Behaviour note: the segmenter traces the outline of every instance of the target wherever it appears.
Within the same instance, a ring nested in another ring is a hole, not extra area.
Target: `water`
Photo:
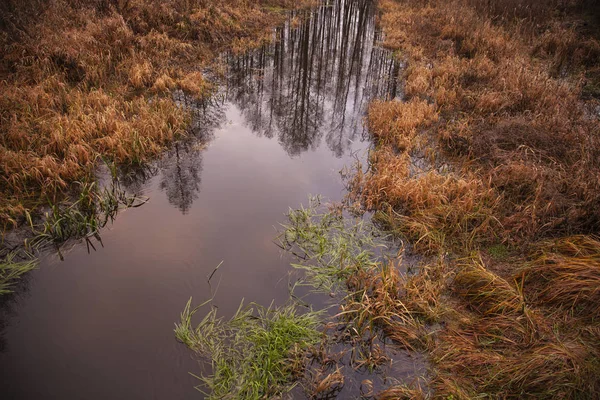
[[[123,171],[122,181],[128,190],[151,198],[146,205],[121,213],[115,223],[101,232],[103,245],[90,252],[83,243],[73,245],[62,262],[54,253],[43,254],[39,269],[30,274],[21,291],[2,310],[4,326],[0,335],[0,391],[3,399],[189,399],[202,397],[194,388],[199,382],[187,372],[200,373],[201,367],[190,351],[174,339],[173,327],[190,295],[197,304],[211,297],[219,281],[214,303],[222,315],[232,315],[242,298],[262,304],[283,303],[288,297],[289,256],[272,243],[279,223],[284,221],[287,210],[307,203],[308,194],[320,194],[332,200],[341,200],[345,188],[338,172],[363,155],[369,144],[362,120],[370,99],[396,97],[398,68],[385,51],[375,45],[379,37],[374,25],[375,9],[369,1],[336,1],[303,14],[292,14],[288,23],[275,31],[275,43],[241,56],[224,55],[222,61],[228,73],[219,93],[210,101],[195,105],[197,114],[190,137],[176,144],[157,162],[137,171]],[[220,262],[224,263],[208,285],[207,278]]]

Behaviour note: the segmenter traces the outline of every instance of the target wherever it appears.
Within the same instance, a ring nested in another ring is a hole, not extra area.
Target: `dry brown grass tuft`
[[[435,254],[446,246],[450,247],[471,248],[482,239],[493,238],[500,233],[498,229],[499,225],[493,215],[499,199],[495,192],[473,174],[460,175],[449,173],[445,174],[436,171],[409,173],[410,158],[407,154],[395,157],[388,152],[379,151],[375,155],[371,166],[373,171],[359,181],[353,181],[354,196],[360,196],[367,207],[386,211],[379,217],[391,230],[412,238],[417,248],[422,251]]]
[[[397,266],[393,263],[373,269],[359,271],[348,279],[347,284],[352,295],[348,297],[339,316],[351,321],[357,332],[369,332],[374,333],[374,324],[389,338],[404,348],[413,350],[427,348],[426,330],[422,322],[417,319],[415,314],[404,304],[404,300],[399,294],[400,287],[403,279],[400,275]]]
[[[412,142],[419,128],[427,127],[437,119],[433,106],[424,101],[417,99],[409,102],[393,101],[375,101],[370,107],[368,115],[368,125],[373,135],[383,144],[390,144],[402,151],[412,148]]]
[[[406,386],[393,386],[376,394],[374,398],[377,400],[424,400],[428,398],[428,397],[421,388],[413,388]]]
[[[405,303],[413,314],[423,319],[426,323],[430,324],[439,323],[447,315],[452,311],[447,306],[443,301],[442,296],[447,289],[451,280],[451,274],[446,263],[442,258],[428,265],[421,265],[416,273],[408,274],[401,291]]]
[[[526,296],[533,303],[548,307],[558,306],[572,314],[595,321],[600,317],[600,240],[583,236],[575,236],[541,244],[524,269],[516,273],[516,277],[523,279]]]
[[[457,266],[462,269],[455,276],[453,287],[459,296],[463,298],[478,312],[484,315],[494,315],[499,314],[522,313],[525,309],[525,304],[522,296],[518,291],[516,287],[487,269],[481,259],[476,259]]]
[[[594,353],[591,348],[577,341],[555,339],[549,343],[541,343],[528,349],[501,348],[478,343],[477,337],[459,332],[449,332],[441,340],[442,345],[437,349],[434,357],[438,357],[438,374],[433,383],[437,395],[468,399],[483,393],[499,398],[514,397],[549,398],[587,398],[599,388],[595,374],[597,370],[593,362]]]
[[[340,391],[344,384],[344,375],[341,367],[338,366],[336,369],[330,372],[322,367],[314,371],[308,382],[307,386],[304,390],[309,394],[311,399],[332,399],[336,398],[336,394]]]

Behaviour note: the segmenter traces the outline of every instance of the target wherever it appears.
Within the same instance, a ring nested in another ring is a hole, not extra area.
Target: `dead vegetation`
[[[432,364],[429,389],[402,385],[381,393],[380,398],[595,398],[600,389],[598,356],[599,268],[600,195],[600,137],[597,94],[593,89],[600,57],[598,9],[593,2],[575,1],[381,0],[381,21],[386,43],[406,65],[404,99],[373,103],[367,121],[377,143],[366,172],[359,170],[351,182],[350,202],[378,212],[375,217],[393,232],[411,241],[414,252],[439,257],[439,262],[427,262],[416,273],[394,282],[399,288],[383,304],[403,304],[401,315],[411,315],[417,326],[411,332],[423,332]],[[362,281],[375,283],[374,294],[387,287],[374,276]],[[400,332],[407,325],[400,319],[387,330]]]
[[[189,117],[185,109],[177,105],[171,93],[178,90],[197,100],[211,91],[201,71],[214,59],[215,54],[226,49],[241,50],[270,38],[270,27],[282,20],[280,8],[304,4],[282,0],[236,2],[232,1],[77,0],[26,1],[4,1],[0,7],[0,94],[0,223],[6,228],[17,225],[25,211],[60,201],[73,182],[93,180],[94,170],[101,158],[123,164],[138,163],[157,155],[169,143],[186,133]]]

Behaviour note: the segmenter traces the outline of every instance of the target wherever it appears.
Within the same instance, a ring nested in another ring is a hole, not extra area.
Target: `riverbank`
[[[597,11],[592,3],[580,4],[521,2],[516,6],[511,2],[384,0],[380,2],[385,43],[406,66],[403,101],[374,102],[370,108],[367,124],[377,141],[368,172],[355,174],[350,200],[365,209],[377,211],[376,218],[390,230],[413,243],[412,250],[433,260],[406,277],[392,302],[412,323],[394,322],[387,329],[400,335],[402,342],[419,336],[433,365],[428,389],[404,384],[381,394],[381,398],[472,398],[481,397],[593,398],[600,388],[598,361],[600,302],[600,242],[596,236],[600,230],[600,142],[597,87],[600,52]]]
[[[32,258],[30,254],[21,254],[23,239],[28,239],[30,245],[51,243],[58,246],[70,238],[93,237],[122,208],[142,204],[116,187],[105,189],[96,184],[98,165],[106,164],[115,179],[119,168],[141,165],[163,153],[171,143],[186,136],[192,119],[190,105],[198,105],[212,93],[213,89],[202,72],[215,64],[218,54],[225,51],[242,52],[272,39],[272,28],[286,19],[285,10],[307,6],[310,2],[271,1],[237,2],[169,1],[31,1],[5,2],[0,6],[0,45],[3,55],[0,62],[0,226],[2,241],[0,248],[0,293],[8,292],[18,277],[35,265],[28,261],[23,264],[15,260]],[[23,232],[15,232],[9,240],[5,233],[21,225]]]
[[[188,111],[176,103],[171,93],[180,92],[192,100],[200,100],[212,91],[202,72],[225,50],[240,52],[271,39],[272,28],[283,21],[285,9],[307,6],[308,2],[292,2],[285,0],[239,2],[225,1],[82,1],[76,2],[57,0],[50,2],[31,0],[26,2],[4,2],[0,9],[0,44],[3,54],[0,64],[0,129],[3,133],[0,143],[0,224],[5,230],[23,223],[26,213],[60,202],[73,188],[74,182],[93,183],[96,167],[102,162],[118,165],[139,164],[160,154],[170,142],[185,135],[190,119]]]

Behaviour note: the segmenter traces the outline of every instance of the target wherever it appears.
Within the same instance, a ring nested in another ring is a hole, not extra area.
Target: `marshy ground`
[[[375,398],[380,399],[597,398],[600,391],[600,108],[600,14],[594,1],[430,0],[337,0],[320,3],[277,1],[30,0],[0,4],[0,91],[0,221],[4,227],[0,267],[1,320],[0,337],[1,391],[11,398],[200,398],[196,385],[210,398]],[[194,352],[174,341],[172,324],[181,312],[175,335]],[[324,205],[307,194],[318,193],[335,202]]]

